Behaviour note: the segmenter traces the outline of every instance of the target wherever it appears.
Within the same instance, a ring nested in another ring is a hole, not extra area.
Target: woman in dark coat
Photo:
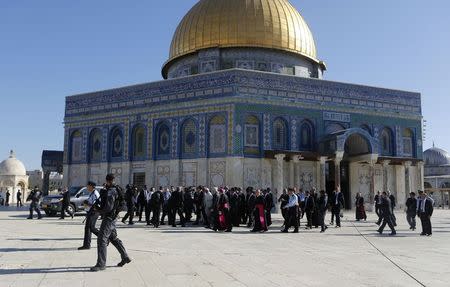
[[[364,203],[364,199],[361,195],[361,193],[357,193],[355,203],[356,220],[359,221],[363,219],[366,221],[367,217],[366,215]]]

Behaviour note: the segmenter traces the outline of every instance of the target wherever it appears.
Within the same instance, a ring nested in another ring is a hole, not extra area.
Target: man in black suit
[[[393,222],[392,221],[392,212],[391,201],[388,196],[386,192],[383,192],[381,198],[380,210],[383,218],[383,221],[378,231],[381,235],[386,225],[386,224],[390,227],[391,231],[390,235],[395,235],[396,233]]]
[[[128,218],[129,220],[129,225],[133,225],[134,224],[133,220],[134,216],[135,204],[135,187],[128,184],[126,188],[125,199],[127,207],[127,212],[123,218],[122,219],[122,223],[126,224],[125,223]]]
[[[340,189],[340,186],[337,186],[336,191],[334,195],[333,202],[331,203],[332,205],[332,212],[334,215],[336,219],[336,227],[341,227],[340,217],[341,207],[342,209],[345,205],[344,197]]]
[[[432,232],[431,217],[433,213],[433,200],[429,197],[423,191],[419,191],[420,198],[418,204],[418,209],[417,209],[422,225],[422,231],[421,236],[431,236]]]
[[[176,217],[177,213],[180,219],[180,223],[182,227],[185,227],[185,217],[183,216],[184,198],[184,192],[183,192],[181,187],[178,187],[173,191],[168,203],[169,207],[169,224],[173,226],[171,227],[176,227]]]
[[[410,225],[410,230],[414,231],[416,227],[416,218],[415,220],[417,209],[417,200],[415,196],[416,196],[414,192],[411,192],[410,195],[405,204],[407,208],[406,212],[408,224]]]
[[[314,198],[310,193],[309,191],[306,191],[305,204],[305,211],[307,218],[307,225],[305,229],[311,229],[312,227],[312,218],[314,211],[315,207],[315,203]]]
[[[392,222],[394,226],[397,226],[396,221],[396,217],[394,211],[394,210],[396,206],[396,199],[394,195],[393,195],[391,191],[388,191],[389,198],[391,202],[391,210]]]
[[[272,209],[274,204],[273,201],[273,196],[271,192],[270,188],[269,188],[264,191],[265,209],[266,218],[268,227],[272,225],[272,221],[271,212]]]
[[[374,198],[375,207],[375,211],[378,217],[378,220],[376,224],[379,225],[381,224],[382,220],[381,212],[380,211],[381,195],[380,191],[377,191],[377,193]]]

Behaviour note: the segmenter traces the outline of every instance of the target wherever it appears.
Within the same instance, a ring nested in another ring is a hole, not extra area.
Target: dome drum
[[[318,64],[311,62],[306,59],[291,53],[269,49],[257,48],[211,48],[194,54],[188,55],[174,61],[165,73],[169,79],[209,72],[235,68],[255,70],[269,72],[305,77],[322,78],[322,70],[318,68]]]

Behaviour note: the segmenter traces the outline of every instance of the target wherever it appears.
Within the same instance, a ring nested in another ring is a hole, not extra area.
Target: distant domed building
[[[8,189],[11,195],[9,203],[16,203],[16,193],[20,190],[22,194],[22,202],[25,202],[26,196],[28,193],[28,177],[24,164],[19,160],[15,157],[15,153],[11,150],[9,158],[8,158],[0,163],[0,191],[2,194],[3,198],[5,198],[5,194]]]
[[[450,185],[450,154],[446,151],[442,149],[438,148],[433,145],[433,148],[427,149],[424,153],[424,160],[425,164],[424,173],[425,176],[424,181],[425,189],[428,193],[432,195],[436,205],[438,206],[449,205]]]
[[[368,203],[372,203],[376,190],[391,190],[399,200],[401,208],[408,193],[423,187],[421,94],[417,93],[322,80],[327,66],[319,58],[312,32],[299,12],[288,0],[200,0],[183,18],[173,36],[168,59],[162,68],[163,81],[130,86],[66,97],[65,122],[64,173],[65,186],[84,185],[89,179],[101,183],[107,173],[115,173],[118,184],[134,183],[138,185],[157,186],[181,185],[232,186],[264,188],[271,187],[278,195],[284,187],[294,186],[307,190],[313,187],[330,191],[340,185],[345,195],[347,208],[351,208],[356,193],[360,191]]]

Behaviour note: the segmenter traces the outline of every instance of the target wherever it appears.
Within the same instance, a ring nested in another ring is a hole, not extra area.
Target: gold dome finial
[[[184,17],[178,26],[172,40],[169,59],[163,67],[163,75],[166,79],[168,67],[177,58],[209,48],[251,47],[276,49],[301,55],[319,64],[317,57],[316,46],[311,31],[301,15],[291,4],[288,0],[200,0]]]

